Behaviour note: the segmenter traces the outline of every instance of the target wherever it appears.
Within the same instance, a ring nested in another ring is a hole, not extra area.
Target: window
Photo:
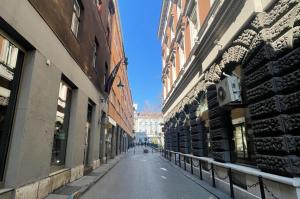
[[[177,14],[178,20],[180,18],[181,12],[181,4],[182,4],[181,0],[178,0],[177,5]]]
[[[105,67],[104,80],[104,89],[106,86],[106,84],[108,80],[108,65],[106,61],[105,63]]]
[[[72,19],[71,29],[75,36],[77,37],[78,35],[78,33],[80,21],[81,8],[79,3],[78,0],[74,0],[73,12]]]
[[[245,124],[243,123],[238,124],[234,125],[234,133],[235,147],[237,158],[247,159],[248,157],[247,148],[247,144],[245,130]]]
[[[169,25],[171,32],[171,42],[173,40],[175,36],[174,29],[174,18],[172,15],[170,19]]]
[[[167,74],[167,92],[170,92],[171,89],[170,84],[171,84],[170,81],[169,74]]]
[[[175,58],[173,54],[171,58],[171,62],[172,68],[171,67],[172,73],[172,84],[175,82],[176,78],[176,69]]]
[[[198,4],[194,3],[194,6],[191,13],[190,20],[191,24],[190,22],[191,32],[191,39],[192,47],[194,46],[196,39],[197,41],[198,27],[198,22],[197,9],[197,5]]]
[[[94,70],[96,68],[97,58],[98,50],[98,46],[99,46],[97,41],[95,38],[95,41],[93,45],[93,58],[92,63]]]
[[[60,169],[65,166],[65,162],[67,145],[68,133],[69,123],[71,104],[72,90],[70,86],[63,81],[61,81],[60,84],[58,102],[56,114],[55,130],[54,135],[51,164],[53,172],[54,171]]]
[[[114,4],[112,0],[110,0],[109,3],[108,7],[109,9],[110,15],[114,15],[115,13],[115,8]]]
[[[0,183],[3,179],[3,176],[5,167],[6,159],[9,143],[11,131],[11,127],[13,120],[14,114],[14,110],[17,98],[17,92],[19,84],[21,72],[22,64],[24,57],[24,52],[17,47],[10,41],[8,40],[0,34]]]
[[[180,69],[182,69],[185,63],[185,59],[184,46],[184,39],[182,34],[181,37],[179,41],[179,54],[180,58],[179,56],[180,62]]]
[[[95,0],[95,4],[98,6],[100,6],[102,4],[102,0]]]

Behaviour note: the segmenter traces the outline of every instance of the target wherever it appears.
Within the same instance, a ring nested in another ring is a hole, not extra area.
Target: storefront
[[[10,144],[11,130],[14,118],[14,114],[19,84],[24,56],[24,50],[20,47],[11,39],[5,33],[0,30],[0,188],[3,180],[8,150]]]

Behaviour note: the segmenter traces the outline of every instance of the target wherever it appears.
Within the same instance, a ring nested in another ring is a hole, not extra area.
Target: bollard
[[[186,172],[186,156],[184,156],[184,169]]]
[[[262,176],[258,176],[259,184],[260,185],[261,199],[265,199],[266,198],[265,195],[263,183],[263,179]]]
[[[212,186],[215,187],[216,187],[215,180],[214,167],[213,163],[211,163],[212,179]]]
[[[201,180],[203,180],[202,171],[202,162],[203,161],[199,160],[199,176]]]
[[[181,169],[181,155],[179,153],[179,166]]]
[[[176,154],[177,156],[176,152],[175,154],[174,158],[175,156],[174,161],[175,165],[177,165],[176,160]]]
[[[191,170],[191,174],[193,174],[193,158],[191,156],[190,160]]]
[[[234,198],[234,191],[233,187],[232,174],[231,168],[229,168],[228,171],[229,180],[230,186],[230,192],[231,198],[235,199]]]

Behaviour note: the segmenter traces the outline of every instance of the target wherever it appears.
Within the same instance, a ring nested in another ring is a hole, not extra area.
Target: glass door
[[[85,167],[89,166],[88,163],[89,163],[88,161],[89,155],[88,157],[89,151],[89,144],[91,128],[92,120],[93,105],[89,102],[88,106],[87,115],[86,128],[85,137],[84,142],[85,140],[84,151],[84,159],[83,163]]]
[[[57,171],[58,170],[64,168],[65,164],[66,152],[67,147],[68,133],[70,114],[71,107],[72,89],[68,84],[63,81],[60,82],[59,94],[57,104],[56,118],[53,145],[52,151],[51,168],[51,172]]]

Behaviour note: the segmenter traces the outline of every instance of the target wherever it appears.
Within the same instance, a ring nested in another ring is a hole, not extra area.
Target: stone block
[[[0,199],[13,199],[13,190],[9,189],[10,190],[6,189],[0,189]]]
[[[81,165],[74,168],[71,168],[71,177],[70,182],[72,182],[83,176],[84,167],[85,166]]]
[[[44,179],[40,181],[39,180],[38,194],[37,199],[43,199],[43,198],[47,197],[48,193],[49,194],[51,186],[50,188],[50,178],[46,178]]]
[[[16,189],[16,192],[15,199],[37,199],[38,194],[38,190],[39,182],[35,182],[37,183],[30,184]]]
[[[62,186],[68,183],[69,181],[70,183],[71,175],[71,171],[69,170],[65,170],[61,172],[57,172],[54,174],[50,175],[50,185],[51,187],[50,192],[52,192]]]

